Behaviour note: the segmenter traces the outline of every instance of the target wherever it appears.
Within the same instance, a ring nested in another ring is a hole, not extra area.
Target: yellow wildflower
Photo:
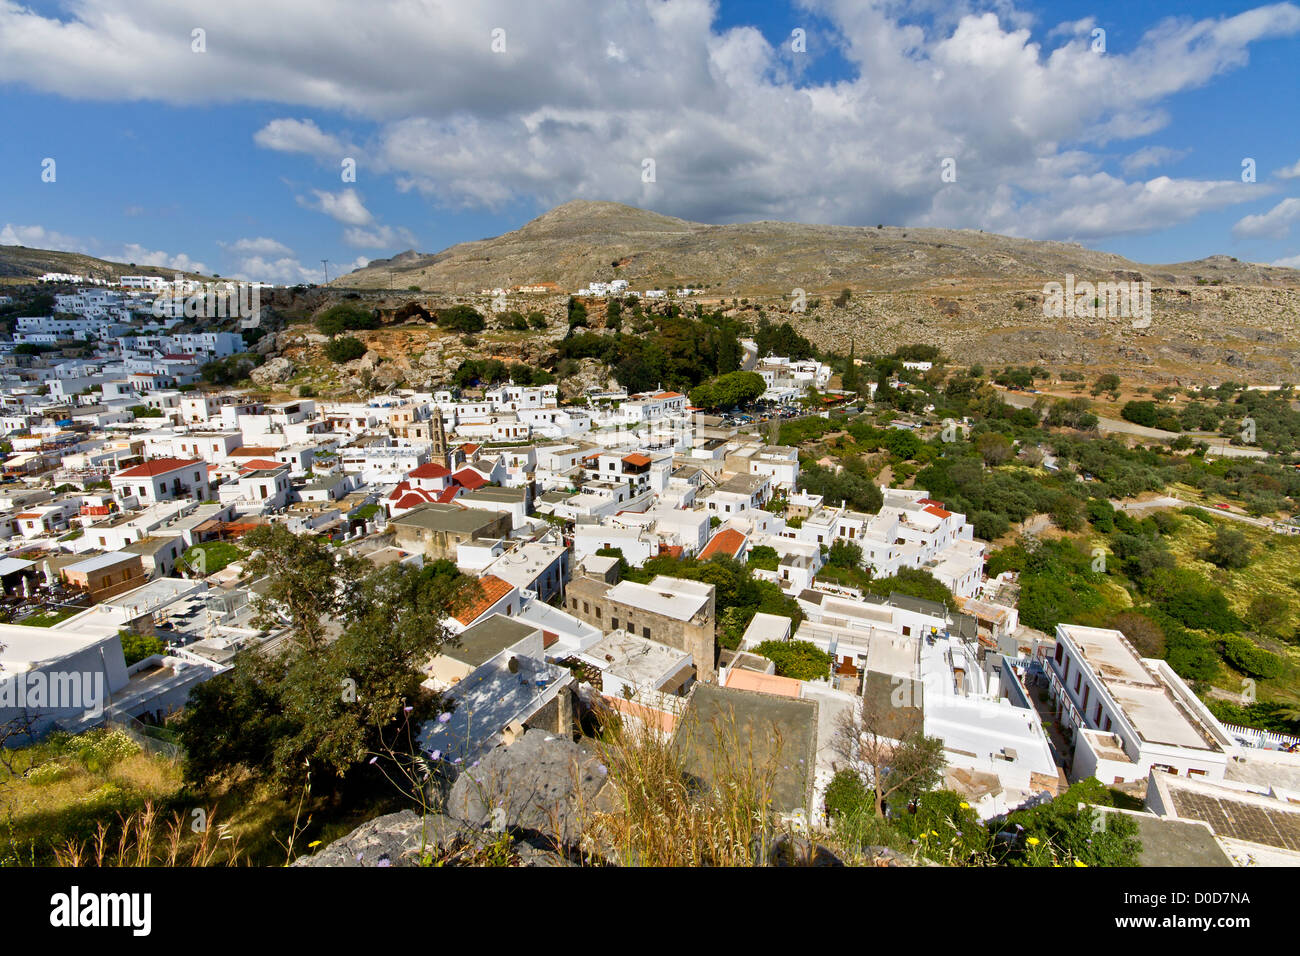
[[[1027,843],[1031,846],[1035,846],[1039,844],[1039,839],[1035,837],[1028,837]]]

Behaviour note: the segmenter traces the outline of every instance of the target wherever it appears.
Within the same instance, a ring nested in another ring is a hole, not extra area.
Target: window
[[[1063,646],[1058,643],[1055,649],[1054,658],[1057,663],[1061,663],[1063,658]]]
[[[598,605],[595,609],[595,616],[597,620],[600,620],[602,616],[602,610]]]
[[[588,602],[584,600],[583,605],[583,614],[590,613],[590,607]]]
[[[612,629],[618,629],[619,625],[619,619],[616,617],[611,617],[611,625]]]
[[[650,639],[650,629],[647,627],[642,627],[642,636],[646,639]]]

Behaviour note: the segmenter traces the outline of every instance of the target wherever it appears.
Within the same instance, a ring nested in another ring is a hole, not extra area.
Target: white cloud
[[[324,213],[341,223],[352,226],[364,226],[374,222],[374,217],[366,208],[355,190],[349,188],[336,193],[320,190],[313,190],[314,202],[303,197],[298,198],[301,205]]]
[[[1088,238],[1161,229],[1248,197],[1236,183],[1168,179],[1132,182],[1101,174],[1098,148],[1156,132],[1171,123],[1167,99],[1244,65],[1256,41],[1300,34],[1300,6],[1283,2],[1213,19],[1166,19],[1101,56],[1090,49],[1091,18],[1034,32],[1033,16],[1006,0],[946,4],[931,0],[808,0],[818,19],[818,47],[834,46],[857,73],[842,80],[795,84],[787,32],[772,45],[753,27],[718,28],[713,0],[591,5],[583,0],[530,4],[501,0],[441,5],[435,20],[421,4],[395,3],[358,8],[348,0],[223,0],[79,0],[61,20],[0,0],[0,79],[51,93],[96,99],[150,99],[182,104],[240,101],[330,112],[365,132],[325,131],[313,119],[275,118],[254,136],[262,148],[310,155],[334,165],[364,139],[368,168],[392,173],[397,183],[447,205],[498,208],[522,198],[546,205],[577,197],[619,200],[709,222],[782,217],[814,222],[903,223],[975,227],[1057,238]],[[354,190],[302,200],[348,226],[359,243],[385,237]],[[1120,166],[1130,176],[1165,161],[1146,148]],[[208,30],[208,53],[189,52],[194,23]],[[938,167],[944,156],[957,159],[958,182],[942,183]],[[505,27],[508,53],[491,52],[491,30]],[[656,182],[640,179],[645,157],[656,160]]]
[[[7,223],[0,230],[0,245],[17,245],[32,248],[91,254],[88,245],[82,240],[47,229],[39,225],[18,225]]]
[[[1161,146],[1147,146],[1121,159],[1121,166],[1125,173],[1133,174],[1151,167],[1173,163],[1189,154],[1190,150],[1186,149],[1177,149]]]
[[[302,283],[320,283],[323,278],[323,268],[307,268],[292,256],[270,259],[256,255],[251,255],[240,260],[230,277],[250,282],[259,281],[271,282],[275,284],[294,285]]]
[[[1300,220],[1300,198],[1285,198],[1266,213],[1246,216],[1235,224],[1232,231],[1234,238],[1252,238],[1285,239],[1289,234],[1291,226]]]
[[[410,231],[402,228],[382,225],[376,225],[370,229],[353,227],[344,230],[344,239],[347,244],[359,248],[371,248],[390,249],[400,244],[409,248],[416,244],[416,238]]]
[[[162,251],[152,251],[139,244],[132,243],[118,247],[119,251],[106,253],[103,257],[116,261],[144,265],[159,266],[185,272],[208,273],[208,268],[203,262],[193,259],[185,253],[173,254]]]
[[[275,255],[292,255],[292,249],[277,240],[267,237],[257,237],[255,238],[242,238],[230,243],[218,243],[224,248],[235,254],[244,255],[270,256]]]
[[[346,145],[336,137],[322,131],[314,121],[283,118],[271,121],[254,135],[254,142],[265,148],[285,152],[297,152],[318,155],[332,155],[340,158],[356,153],[355,148]]]
[[[1285,268],[1300,269],[1300,254],[1282,258],[1272,261],[1271,265]]]
[[[1276,171],[1275,175],[1280,178],[1287,179],[1300,178],[1300,159],[1293,164],[1282,168]]]

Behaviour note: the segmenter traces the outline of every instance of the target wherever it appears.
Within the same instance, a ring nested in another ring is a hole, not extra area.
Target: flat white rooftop
[[[596,666],[631,683],[656,689],[690,662],[692,656],[685,651],[651,640],[633,635],[620,629],[611,632],[583,652],[580,656]]]
[[[606,595],[609,600],[678,620],[688,621],[707,605],[712,589],[711,585],[659,575],[647,585],[628,581],[623,581],[610,588]]]
[[[1101,684],[1122,710],[1129,722],[1142,738],[1151,743],[1205,750],[1222,750],[1220,746],[1208,742],[1200,724],[1178,700],[1175,688],[1142,659],[1118,630],[1061,624],[1058,629],[1081,653]]]

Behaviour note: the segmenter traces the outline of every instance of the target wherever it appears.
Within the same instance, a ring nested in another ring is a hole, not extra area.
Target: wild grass
[[[659,733],[647,730],[633,722],[610,717],[597,747],[614,788],[615,798],[605,807],[581,806],[579,813],[587,849],[623,866],[749,866],[759,863],[771,838],[785,829],[773,804],[780,757],[780,740],[756,749],[753,734],[738,734],[733,723],[717,719],[699,730],[710,779],[704,780],[692,774],[685,751]]]

